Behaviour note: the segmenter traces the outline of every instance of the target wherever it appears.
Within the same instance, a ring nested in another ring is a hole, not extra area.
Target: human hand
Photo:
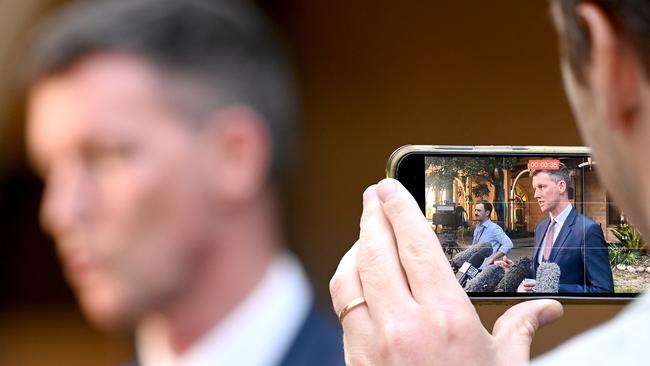
[[[435,235],[427,223],[414,199],[398,181],[386,179],[364,191],[364,210],[361,218],[359,239],[342,259],[330,283],[330,289],[335,310],[340,313],[353,299],[363,297],[366,302],[351,309],[342,320],[345,355],[347,365],[430,365],[437,364],[454,365],[458,364],[481,365],[520,365],[528,363],[532,337],[538,328],[555,320],[562,315],[562,306],[555,300],[539,300],[524,302],[512,307],[497,320],[491,334],[482,326],[475,308],[457,281]]]
[[[533,289],[536,285],[536,280],[530,279],[524,279],[518,287],[517,292],[521,292],[532,293]]]
[[[494,261],[494,264],[499,266],[506,270],[510,269],[513,265],[513,261],[506,256],[504,255],[501,260],[498,260]]]

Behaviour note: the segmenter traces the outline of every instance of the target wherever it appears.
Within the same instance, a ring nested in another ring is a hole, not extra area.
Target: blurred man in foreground
[[[491,334],[483,327],[473,306],[455,279],[437,240],[410,194],[395,180],[385,180],[363,192],[364,207],[359,240],[342,259],[330,285],[333,303],[343,324],[346,360],[351,364],[394,365],[523,365],[529,362],[531,340],[538,328],[562,316],[562,306],[554,300],[528,301],[512,307],[496,322]],[[650,2],[642,0],[551,0],[552,13],[559,35],[562,53],[562,69],[566,89],[584,139],[592,147],[601,180],[619,205],[632,219],[643,233],[650,233],[650,176],[646,152],[650,139]],[[539,365],[560,365],[647,364],[645,350],[650,343],[650,294],[645,293],[613,321],[570,342],[538,360]]]
[[[54,236],[65,273],[89,321],[105,329],[135,331],[138,357],[140,365],[341,365],[340,331],[314,305],[311,289],[298,260],[284,250],[274,187],[283,179],[290,156],[295,103],[290,70],[268,24],[258,11],[245,1],[159,0],[126,0],[75,4],[45,24],[30,56],[26,71],[28,91],[28,149],[34,165],[46,183],[41,213],[43,226]]]

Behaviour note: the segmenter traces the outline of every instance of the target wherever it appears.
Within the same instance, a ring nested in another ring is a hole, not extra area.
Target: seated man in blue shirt
[[[486,259],[482,267],[489,265],[506,254],[512,249],[513,245],[511,240],[499,225],[491,221],[490,218],[493,208],[492,204],[482,200],[475,204],[474,214],[477,221],[477,225],[474,231],[472,245],[485,242],[489,242],[493,249],[492,255]]]

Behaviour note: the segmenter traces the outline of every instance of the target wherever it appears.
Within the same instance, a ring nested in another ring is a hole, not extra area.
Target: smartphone
[[[516,300],[530,298],[555,298],[570,301],[629,301],[650,284],[650,258],[643,246],[643,239],[599,183],[597,175],[598,165],[591,157],[590,149],[585,147],[523,146],[472,146],[408,145],[398,148],[388,159],[387,176],[399,180],[415,198],[432,229],[436,234],[459,282],[473,300]]]

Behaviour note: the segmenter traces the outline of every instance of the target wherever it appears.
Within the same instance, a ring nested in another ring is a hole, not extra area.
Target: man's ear
[[[567,188],[567,185],[565,181],[563,180],[559,180],[558,184],[560,192],[561,193],[562,193],[566,192]]]
[[[591,42],[590,64],[586,71],[588,82],[594,91],[596,98],[600,98],[604,109],[604,115],[611,128],[628,132],[633,125],[639,108],[641,88],[644,75],[640,61],[632,45],[617,34],[610,20],[599,7],[588,3],[583,3],[577,7],[577,12],[587,28]]]
[[[271,164],[272,144],[269,129],[263,116],[249,107],[238,105],[222,109],[215,113],[206,128],[204,138],[208,140],[206,145],[208,150],[205,169],[208,176],[209,190],[213,193],[213,197],[223,203],[229,203],[236,206],[257,198],[264,189],[267,183]]]

